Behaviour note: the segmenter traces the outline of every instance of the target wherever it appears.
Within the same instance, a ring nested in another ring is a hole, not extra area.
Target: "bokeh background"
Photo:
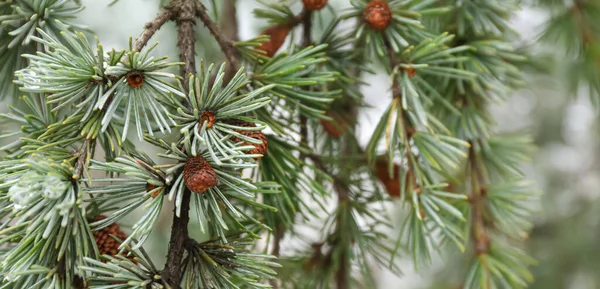
[[[526,131],[533,136],[538,147],[533,163],[526,168],[529,176],[543,193],[535,224],[528,243],[529,249],[539,263],[532,269],[537,279],[531,288],[542,289],[563,288],[586,289],[600,288],[600,166],[599,161],[600,151],[598,129],[598,112],[590,102],[588,93],[583,89],[575,94],[567,83],[563,69],[566,59],[558,44],[539,42],[538,38],[550,16],[545,9],[524,3],[522,11],[516,11],[512,23],[513,28],[521,34],[521,39],[515,41],[515,46],[529,48],[536,61],[543,69],[528,69],[526,76],[529,84],[506,102],[494,107],[498,132]],[[108,0],[82,0],[86,8],[76,21],[89,27],[100,40],[106,48],[122,49],[127,47],[129,38],[137,36],[145,23],[154,17],[159,8],[159,0],[121,0],[110,7]],[[383,270],[379,272],[381,289],[402,288],[452,288],[443,280],[448,277],[443,262],[450,256],[442,256],[429,268],[418,273],[413,271],[410,259],[403,263],[404,276],[397,277]],[[367,82],[372,85],[362,88],[368,103],[374,107],[360,112],[360,137],[365,144],[388,99],[389,80],[385,74],[367,75]],[[251,10],[259,5],[255,0],[238,0],[238,11],[240,39],[248,39],[257,35],[266,24],[253,19]],[[159,224],[162,229],[156,231],[146,247],[159,265],[166,254],[171,217],[170,210],[166,208]],[[168,55],[173,59],[177,59],[175,24],[170,23],[160,30],[152,42],[159,40],[160,44],[155,51],[156,55]],[[199,24],[197,54],[211,62],[218,62],[222,60],[220,53],[206,30]],[[349,5],[347,0],[330,0],[331,5],[341,9]],[[152,155],[151,148],[141,147]]]

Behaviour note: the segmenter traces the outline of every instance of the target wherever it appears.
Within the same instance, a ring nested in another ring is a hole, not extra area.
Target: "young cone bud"
[[[392,12],[387,2],[380,0],[375,0],[368,3],[363,13],[363,19],[368,25],[372,30],[379,31],[384,30],[388,27],[390,22],[392,18]]]
[[[93,235],[100,254],[105,255],[109,255],[114,256],[118,254],[120,245],[111,235],[116,237],[121,240],[127,239],[127,235],[122,231],[117,223],[114,223],[109,226],[97,231],[93,232]],[[103,215],[99,215],[94,218],[93,222],[102,220],[107,217]]]
[[[268,149],[268,144],[266,136],[261,131],[255,130],[249,131],[251,130],[236,130],[236,132],[248,137],[259,140],[263,143],[259,144],[251,143],[242,140],[237,137],[232,137],[232,141],[237,142],[244,141],[243,145],[251,145],[255,148],[249,151],[250,154],[258,154],[265,155]],[[233,125],[245,127],[253,127],[257,126],[254,123],[242,121],[234,121],[228,122]],[[255,159],[257,160],[261,158],[260,157]]]
[[[146,186],[146,190],[149,192],[150,192],[158,188],[158,186],[151,184],[148,183]],[[155,190],[151,195],[152,198],[154,198],[158,196],[161,192],[163,190]]]
[[[132,71],[128,73],[127,72],[126,79],[129,86],[134,88],[138,88],[142,86],[144,82],[144,76],[138,72],[136,71]]]
[[[328,2],[328,0],[302,0],[303,3],[305,8],[310,11],[314,11],[323,9],[327,4]]]
[[[270,40],[267,42],[263,42],[257,49],[265,51],[267,56],[273,57],[285,41],[286,38],[293,27],[287,24],[280,24],[278,25],[270,26],[264,30],[261,34],[270,36]]]
[[[399,174],[400,168],[398,164],[394,164],[393,171],[393,178],[390,178],[388,167],[388,161],[381,159],[376,161],[375,173],[378,179],[384,186],[390,197],[395,198],[400,197],[400,185]]]
[[[185,184],[192,192],[202,194],[208,189],[217,186],[217,177],[215,171],[207,160],[201,156],[197,156],[188,159],[184,167],[184,180]]]

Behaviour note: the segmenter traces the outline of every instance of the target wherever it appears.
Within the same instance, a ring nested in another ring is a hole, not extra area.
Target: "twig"
[[[88,162],[89,155],[88,154],[91,148],[95,143],[95,139],[92,139],[86,138],[84,142],[81,147],[77,150],[73,152],[73,156],[78,156],[74,167],[74,178],[75,178],[79,179],[82,175]]]
[[[236,5],[235,4],[235,0],[224,0],[224,4],[223,11],[221,17],[220,27],[223,38],[233,42],[238,41],[239,37],[238,25]],[[225,83],[228,83],[233,77],[236,73],[239,68],[236,63],[228,62],[225,71]],[[234,52],[237,57],[237,51],[234,51]],[[214,79],[210,82],[213,83]]]
[[[273,241],[273,247],[271,251],[271,255],[276,257],[279,258],[280,254],[281,244],[281,240],[283,239],[285,232],[285,228],[283,224],[279,224],[275,229],[273,233],[274,238]],[[279,287],[279,280],[275,279],[270,281],[270,283],[273,289],[278,289]]]
[[[208,14],[204,5],[198,2],[195,13],[198,18],[203,22],[205,26],[210,32],[213,37],[217,42],[222,51],[225,55],[228,61],[232,67],[236,68],[236,71],[239,66],[239,62],[237,52],[231,40],[225,38],[225,37],[214,22],[212,20]]]
[[[161,275],[163,279],[168,284],[174,289],[179,289],[181,281],[181,264],[185,249],[184,244],[189,238],[188,229],[191,192],[185,189],[180,209],[180,218],[176,214],[176,207],[173,211],[173,220],[166,263]],[[184,64],[181,71],[187,83],[191,74],[196,74],[195,49],[195,18],[199,3],[200,2],[180,0],[172,3],[177,9],[177,13],[175,16],[177,24],[178,44],[180,60],[184,62]],[[188,85],[183,85],[185,92],[188,93]]]
[[[234,0],[224,0],[223,14],[221,17],[220,27],[223,35],[226,39],[233,41],[238,41],[239,37],[238,25],[236,5]]]
[[[585,15],[583,15],[584,9],[584,4],[582,0],[575,0],[572,7],[570,12],[573,14],[577,22],[578,27],[581,35],[583,43],[586,49],[593,45],[596,41],[594,34],[590,26],[586,22]]]
[[[407,156],[406,155],[407,163],[407,168],[408,172],[406,177],[409,181],[405,184],[412,190],[417,185],[416,180],[416,176],[414,172],[413,162],[410,155],[412,151],[410,144],[410,140],[414,134],[415,130],[408,122],[404,109],[400,109],[399,117],[402,121],[401,122],[404,127],[403,131],[404,135],[404,144]],[[386,37],[384,40],[390,62],[390,67],[392,71],[399,65],[400,65],[400,61],[397,59],[396,54],[391,44]],[[392,84],[392,96],[395,102],[402,103],[402,97],[403,97],[400,86],[398,82],[397,77],[394,77]]]
[[[469,164],[471,172],[471,191],[468,197],[469,202],[472,208],[472,222],[471,232],[474,244],[474,252],[477,257],[488,254],[490,244],[490,240],[486,233],[486,226],[484,218],[484,202],[487,191],[485,178],[478,163],[477,156],[474,146],[473,141],[470,141],[469,156]],[[486,288],[492,288],[488,278],[488,284],[486,284]],[[486,267],[486,273],[489,277],[490,273],[489,270]]]
[[[472,216],[473,218],[472,233],[475,244],[475,251],[476,255],[486,254],[489,249],[489,239],[485,232],[484,207],[484,201],[487,191],[485,178],[479,166],[473,142],[471,140],[471,146],[469,149],[469,162],[471,174],[471,192],[467,198],[472,206],[473,212]]]
[[[142,33],[136,40],[133,46],[133,50],[139,51],[147,44],[150,39],[167,21],[172,20],[174,15],[174,11],[170,5],[161,12],[151,21],[145,24],[145,29]]]
[[[311,11],[303,10],[296,18],[300,17],[303,26],[302,47],[309,47],[312,43],[311,35],[312,33],[312,15]],[[300,114],[300,131],[301,143],[307,143],[308,139],[308,118],[304,115]]]

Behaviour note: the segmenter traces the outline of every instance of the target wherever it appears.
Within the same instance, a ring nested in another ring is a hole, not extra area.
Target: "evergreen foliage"
[[[398,259],[411,255],[416,269],[428,266],[436,252],[457,251],[463,258],[457,262],[463,288],[525,288],[533,279],[528,267],[534,262],[523,249],[537,193],[519,170],[533,150],[529,136],[496,134],[490,108],[524,83],[518,67],[527,60],[513,49],[508,21],[518,1],[349,0],[350,10],[340,11],[331,5],[317,12],[302,8],[303,1],[271,1],[253,12],[256,17],[268,20],[272,33],[242,42],[223,33],[213,16],[220,14],[215,0],[208,10],[199,0],[170,0],[127,49],[106,51],[101,44],[91,45],[86,30],[69,22],[83,7],[75,0],[15,0],[0,4],[0,89],[3,96],[20,100],[1,120],[22,129],[2,133],[4,158],[0,163],[0,229],[2,288],[374,288],[378,285],[374,265],[399,274]],[[389,77],[389,92],[376,100],[388,104],[364,149],[358,144],[358,114],[369,105],[369,97],[363,95],[364,74],[382,69]],[[168,202],[174,206],[169,250],[163,270],[143,250]],[[177,22],[180,62],[169,62],[146,45],[155,32],[170,20]],[[217,59],[203,60],[196,66],[194,36],[196,19],[204,24],[221,49],[228,62],[215,66]],[[137,210],[144,212],[122,240],[113,234],[116,256],[98,250],[98,236]],[[150,157],[136,146],[142,142],[162,152]],[[404,216],[388,216],[387,205],[399,206]],[[278,49],[286,38],[290,44],[271,57],[263,47]],[[300,249],[282,250],[284,242],[300,243]],[[205,239],[194,240],[187,230],[201,231]],[[189,224],[190,214],[198,219],[198,224]],[[225,5],[235,8],[235,1],[225,0]],[[293,37],[294,29],[302,33],[300,39]]]

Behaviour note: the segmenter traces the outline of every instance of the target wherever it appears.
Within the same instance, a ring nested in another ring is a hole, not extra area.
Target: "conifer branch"
[[[216,24],[212,20],[208,14],[205,7],[202,3],[198,2],[196,9],[196,14],[199,19],[203,22],[205,26],[210,32],[213,37],[217,42],[220,48],[225,55],[231,68],[231,71],[236,71],[239,67],[239,61],[236,49],[233,44],[232,39],[227,39],[223,33],[219,29]]]
[[[571,9],[571,12],[575,18],[579,29],[582,41],[586,49],[588,48],[596,42],[593,31],[592,32],[591,26],[586,23],[587,20],[584,14],[583,15],[584,4],[582,0],[575,0]]]
[[[172,19],[175,14],[173,9],[171,6],[167,6],[153,20],[145,24],[145,29],[142,33],[136,40],[133,46],[133,50],[140,51],[144,47],[157,31],[167,22]]]
[[[221,16],[221,20],[220,25],[223,36],[232,41],[239,41],[239,32],[237,14],[237,10],[235,0],[224,0],[223,15]]]
[[[173,220],[166,264],[162,274],[162,278],[175,289],[180,288],[181,278],[181,266],[185,249],[184,243],[189,239],[188,229],[191,192],[185,189],[181,206],[181,215],[178,217],[176,212],[177,208],[173,208]],[[196,74],[195,47],[195,19],[197,7],[199,3],[195,1],[182,1],[173,3],[178,7],[178,12],[176,16],[178,39],[178,44],[180,60],[185,64],[181,67],[183,76],[187,85],[190,75]],[[185,94],[189,95],[189,86],[184,85]]]
[[[472,236],[474,243],[476,256],[485,255],[489,251],[490,241],[486,233],[484,214],[484,204],[486,192],[486,181],[483,175],[483,173],[478,163],[477,156],[473,142],[470,141],[471,146],[469,149],[469,165],[471,176],[471,192],[468,197],[468,199],[472,207]]]
[[[414,172],[413,161],[409,155],[412,151],[410,144],[410,141],[415,131],[415,129],[408,123],[408,119],[406,116],[406,112],[404,109],[400,109],[400,113],[398,117],[402,120],[404,144],[407,155],[406,159],[407,161],[407,171],[408,169],[407,178],[407,189],[411,189],[416,188],[416,176]],[[390,70],[392,71],[402,63],[397,59],[396,54],[388,38],[385,36],[384,41],[389,59],[390,63]],[[394,75],[392,85],[392,101],[400,105],[403,95],[397,78]]]

